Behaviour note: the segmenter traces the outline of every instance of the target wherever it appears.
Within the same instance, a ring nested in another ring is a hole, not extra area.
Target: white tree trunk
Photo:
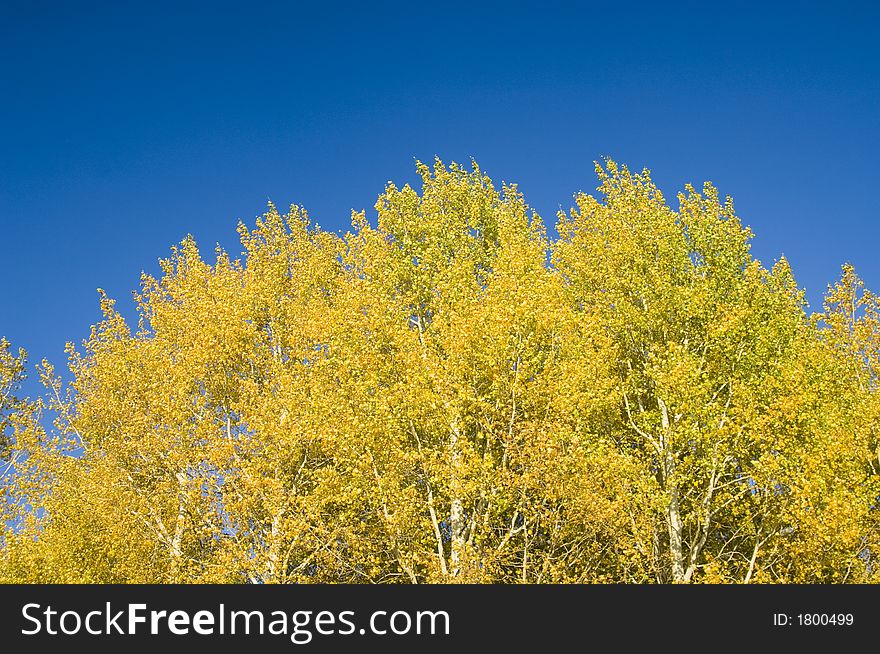
[[[451,533],[450,564],[449,571],[452,577],[458,578],[461,574],[466,545],[466,523],[463,506],[458,468],[460,464],[460,441],[461,437],[458,426],[457,421],[453,421],[450,432],[451,464],[451,481],[450,526]]]
[[[667,495],[667,506],[666,513],[671,563],[672,580],[675,584],[685,581],[686,558],[682,536],[683,525],[680,510],[680,493],[675,476],[676,460],[671,441],[671,427],[668,411],[664,401],[658,397],[658,404],[661,414],[662,438],[661,446],[663,453],[662,469],[663,473],[663,481]]]

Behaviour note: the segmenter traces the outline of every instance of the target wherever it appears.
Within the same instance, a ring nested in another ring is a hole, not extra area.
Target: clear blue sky
[[[878,171],[880,96],[879,16],[868,3],[683,3],[480,4],[463,2],[351,3],[206,3],[120,2],[112,4],[0,0],[0,242],[3,268],[0,333],[40,358],[62,363],[64,341],[82,339],[99,316],[96,287],[104,287],[126,310],[142,269],[153,272],[172,244],[191,232],[208,254],[217,242],[237,252],[236,221],[252,221],[270,198],[280,206],[302,203],[325,229],[346,228],[351,209],[371,208],[386,180],[412,181],[414,159],[477,160],[494,179],[517,182],[534,208],[552,225],[558,207],[569,208],[574,192],[595,189],[592,161],[607,154],[637,169],[647,165],[670,198],[686,182],[714,181],[756,233],[753,252],[768,265],[784,252],[813,303],[849,260],[872,287],[880,291]]]

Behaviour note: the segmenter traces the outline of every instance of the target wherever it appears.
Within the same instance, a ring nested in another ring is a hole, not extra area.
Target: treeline
[[[135,296],[141,320],[130,326],[102,294],[103,319],[81,345],[68,347],[72,383],[62,383],[48,363],[38,367],[47,392],[37,399],[19,398],[25,355],[0,342],[0,426],[2,430],[0,580],[7,582],[362,582],[367,583],[754,582],[868,582],[878,580],[880,469],[880,302],[848,267],[828,291],[822,312],[812,316],[784,258],[768,269],[749,254],[750,233],[712,185],[684,190],[673,210],[650,179],[609,161],[598,167],[599,194],[575,196],[575,208],[558,216],[558,238],[550,238],[515,186],[496,187],[480,170],[420,164],[421,190],[389,184],[378,200],[375,226],[360,212],[345,237],[319,230],[297,206],[283,216],[272,205],[252,230],[241,225],[242,258],[221,251],[207,262],[191,238],[175,247],[156,278],[145,275]]]

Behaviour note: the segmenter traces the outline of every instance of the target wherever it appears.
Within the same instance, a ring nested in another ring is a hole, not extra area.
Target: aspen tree
[[[766,267],[749,253],[750,231],[712,185],[686,188],[672,208],[646,172],[636,174],[610,160],[598,166],[598,195],[577,194],[573,210],[560,215],[555,239],[513,183],[496,186],[478,166],[443,165],[418,163],[419,185],[387,185],[375,205],[375,221],[356,211],[347,234],[325,232],[297,205],[282,213],[272,204],[252,227],[239,225],[242,253],[236,258],[219,248],[208,257],[189,236],[135,292],[138,324],[127,323],[110,298],[100,294],[101,319],[82,343],[68,348],[71,383],[64,383],[47,361],[38,368],[46,392],[34,401],[18,397],[26,359],[0,340],[0,415],[4,468],[0,581],[304,583],[689,583],[859,582],[877,580],[878,527],[875,504],[880,492],[880,303],[847,265],[820,313],[811,317],[786,259]]]

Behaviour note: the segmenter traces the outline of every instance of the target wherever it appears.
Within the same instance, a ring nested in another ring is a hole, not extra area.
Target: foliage
[[[785,259],[766,269],[749,254],[750,232],[712,185],[684,190],[673,210],[645,171],[637,175],[611,161],[598,166],[599,196],[578,194],[572,211],[560,214],[556,240],[513,185],[496,188],[482,170],[418,164],[421,190],[389,184],[378,200],[374,226],[360,212],[345,236],[319,230],[299,206],[282,215],[273,205],[252,229],[239,227],[244,256],[235,260],[221,249],[210,264],[187,237],[135,295],[140,321],[130,326],[102,293],[102,319],[79,348],[68,347],[72,383],[64,384],[45,361],[41,369],[46,397],[31,401],[13,398],[24,371],[24,357],[0,341],[0,410],[6,470],[0,580],[82,582],[421,582],[534,583],[601,582],[862,582],[876,579],[879,548],[876,500],[880,492],[880,299],[866,290],[850,265],[828,293],[823,313],[811,317]]]

